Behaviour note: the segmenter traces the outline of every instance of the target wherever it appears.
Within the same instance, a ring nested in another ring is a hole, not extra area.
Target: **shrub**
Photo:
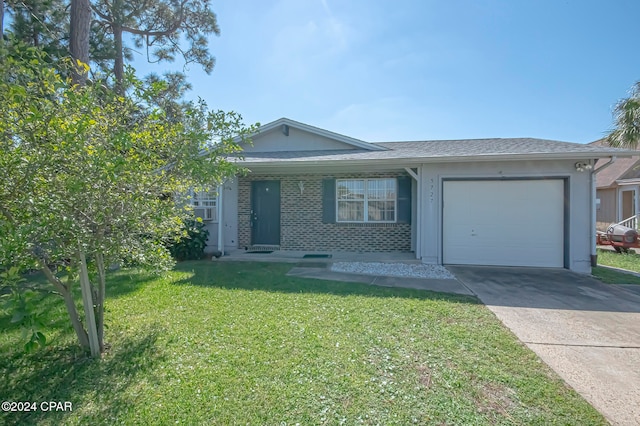
[[[186,260],[196,260],[204,258],[204,251],[209,234],[209,232],[201,221],[193,220],[185,221],[183,231],[181,237],[175,242],[169,246],[169,250],[174,258],[179,261]]]

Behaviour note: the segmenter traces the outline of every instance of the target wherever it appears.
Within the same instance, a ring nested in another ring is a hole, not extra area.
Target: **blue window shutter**
[[[402,176],[397,178],[398,191],[397,194],[397,205],[398,209],[397,216],[397,223],[411,223],[411,194],[412,178],[408,176]]]
[[[322,196],[323,220],[322,218],[323,223],[336,223],[336,179],[323,179],[322,184],[322,190],[323,198]]]

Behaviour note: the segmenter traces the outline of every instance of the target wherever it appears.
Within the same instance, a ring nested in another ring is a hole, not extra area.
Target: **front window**
[[[207,190],[203,191],[191,191],[191,204],[194,210],[194,215],[200,218],[204,221],[217,221],[217,207],[218,199],[217,192],[213,190]]]
[[[396,204],[397,198],[396,179],[344,179],[336,181],[337,197],[337,222],[396,222]]]

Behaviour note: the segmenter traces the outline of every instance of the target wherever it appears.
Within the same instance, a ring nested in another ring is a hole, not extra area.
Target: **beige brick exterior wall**
[[[316,251],[383,252],[411,252],[411,224],[380,224],[322,223],[322,180],[330,178],[340,179],[347,178],[380,178],[406,176],[405,172],[391,173],[294,175],[268,175],[252,174],[239,178],[238,213],[238,237],[239,247],[243,248],[251,245],[251,226],[250,221],[251,199],[251,180],[279,180],[281,187],[281,222],[280,249],[285,250]],[[304,190],[302,194],[298,182],[303,182]]]

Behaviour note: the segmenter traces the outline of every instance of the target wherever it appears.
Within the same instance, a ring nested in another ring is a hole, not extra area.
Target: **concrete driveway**
[[[640,294],[637,287],[606,285],[590,277],[558,269],[479,267],[466,266],[447,266],[449,270],[472,292],[478,296],[512,332],[597,409],[614,425],[640,425]]]

